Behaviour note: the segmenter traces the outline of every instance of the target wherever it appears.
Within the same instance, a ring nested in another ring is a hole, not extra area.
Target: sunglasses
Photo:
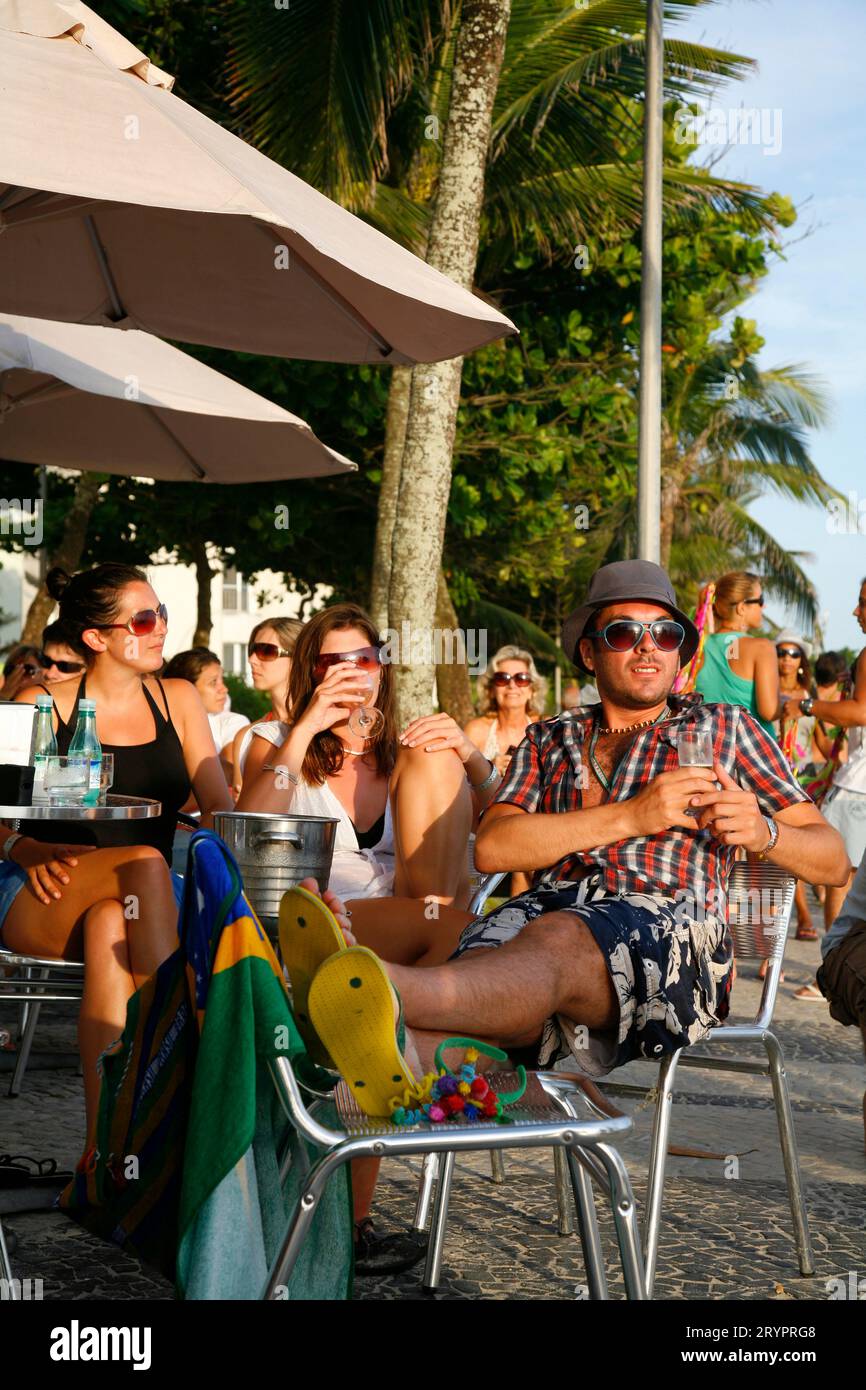
[[[339,652],[319,655],[313,669],[314,678],[317,684],[323,680],[329,668],[342,662],[349,662],[362,670],[371,672],[376,670],[382,665],[380,645],[372,645],[349,652]]]
[[[49,670],[53,668],[64,674],[74,674],[79,673],[84,670],[84,663],[60,660],[54,660],[43,656],[41,664],[45,670]]]
[[[779,647],[777,650],[778,657],[783,658],[783,657],[800,660],[802,656],[801,652],[797,649]]]
[[[292,654],[273,643],[256,641],[249,645],[248,652],[249,657],[256,656],[260,661],[270,662],[280,658],[290,658]]]
[[[763,593],[756,597],[743,600],[744,603],[749,604],[757,604],[763,608],[765,601],[765,597]]]
[[[168,614],[166,605],[162,603],[155,609],[146,609],[133,614],[129,620],[123,624],[115,623],[111,624],[93,625],[99,630],[106,630],[115,629],[124,630],[136,636],[146,636],[155,630],[157,622],[161,619],[166,626],[168,625]]]
[[[497,671],[492,678],[492,684],[501,687],[508,687],[513,681],[516,686],[524,687],[532,684],[532,676],[529,672],[508,673]]]
[[[685,629],[678,621],[665,619],[645,624],[635,620],[614,620],[601,629],[587,634],[592,640],[602,639],[609,649],[621,653],[635,649],[641,641],[645,633],[649,632],[657,649],[666,652],[673,652],[682,646],[685,636]]]

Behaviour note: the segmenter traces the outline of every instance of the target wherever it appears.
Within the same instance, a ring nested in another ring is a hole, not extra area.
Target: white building
[[[300,597],[286,588],[281,575],[268,571],[261,571],[251,585],[235,569],[228,568],[214,574],[211,585],[212,626],[210,647],[221,658],[225,670],[250,680],[246,656],[247,642],[251,628],[267,617],[299,617]],[[197,585],[194,567],[174,564],[156,564],[145,567],[149,581],[169,611],[169,630],[165,649],[166,659],[190,647],[195,628],[197,607]],[[4,649],[18,640],[28,610],[39,584],[39,556],[33,551],[0,551],[0,615],[5,620],[0,627],[0,644]],[[320,585],[315,594],[314,608],[320,608],[332,590]]]

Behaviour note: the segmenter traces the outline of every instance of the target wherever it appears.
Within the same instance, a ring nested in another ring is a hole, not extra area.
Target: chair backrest
[[[756,1026],[768,1027],[772,1019],[794,902],[797,879],[787,871],[767,862],[740,860],[733,866],[728,885],[728,918],[736,959],[742,962],[768,960],[761,999],[755,1019]]]

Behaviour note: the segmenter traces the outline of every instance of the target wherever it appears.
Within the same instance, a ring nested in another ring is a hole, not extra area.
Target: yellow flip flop
[[[308,999],[310,1018],[322,1043],[326,1046],[360,1108],[370,1117],[390,1117],[393,1099],[417,1084],[398,1046],[394,1013],[395,992],[380,959],[366,947],[351,947],[327,959],[320,967],[310,987]]]
[[[336,918],[320,897],[297,885],[285,893],[281,899],[279,917],[279,939],[282,958],[291,982],[294,1017],[310,1057],[318,1065],[333,1068],[333,1064],[310,1021],[308,998],[312,981],[323,962],[333,955],[346,950],[345,939]]]

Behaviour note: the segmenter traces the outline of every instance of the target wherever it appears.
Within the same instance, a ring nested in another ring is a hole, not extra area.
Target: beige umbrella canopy
[[[4,315],[0,315],[0,456],[6,460],[171,481],[248,482],[340,474],[356,470],[356,465],[325,446],[303,421],[172,346],[135,329],[120,335],[115,329]]]
[[[155,69],[139,51],[78,0],[0,0],[0,300],[9,312],[146,330],[173,339],[293,358],[401,364],[449,359],[516,330],[506,317],[170,93],[173,79]]]

